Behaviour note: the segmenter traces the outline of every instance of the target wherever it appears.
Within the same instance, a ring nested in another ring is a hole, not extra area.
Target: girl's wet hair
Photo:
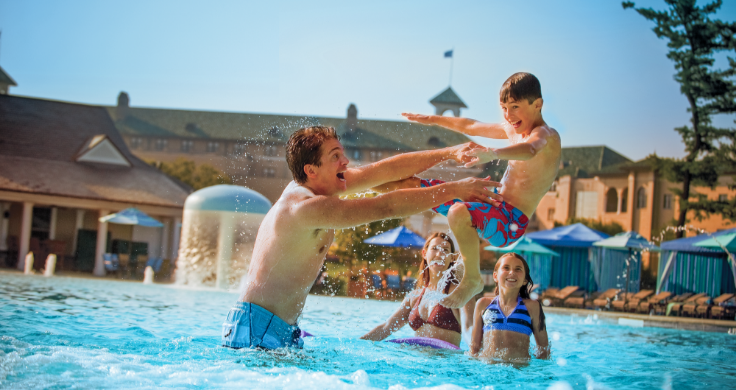
[[[426,258],[423,255],[419,268],[421,270],[421,274],[417,284],[416,289],[422,288],[429,284],[430,274]],[[423,249],[425,252],[428,250],[430,243],[433,239],[438,237],[448,242],[450,246],[450,252],[455,254],[455,249],[454,242],[448,234],[441,232],[434,232],[429,235],[424,245]],[[459,282],[456,277],[455,270],[452,269],[449,280],[451,282]],[[448,292],[451,283],[448,283],[444,290],[444,294]],[[454,265],[455,261],[453,260],[448,266],[448,270]]]
[[[522,286],[519,292],[519,296],[523,299],[531,299],[530,294],[534,283],[530,275],[530,270],[528,264],[524,258],[520,255],[516,253],[511,252],[503,255],[498,259],[494,267],[494,273],[498,272],[502,259],[506,257],[512,257],[518,259],[522,262],[525,274],[525,280],[526,284]],[[496,295],[500,294],[499,293],[499,289],[497,284],[495,291]]]

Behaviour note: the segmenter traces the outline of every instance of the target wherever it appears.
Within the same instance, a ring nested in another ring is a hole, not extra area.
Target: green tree
[[[626,1],[622,3],[624,9],[633,8],[642,16],[655,23],[653,30],[658,37],[666,40],[669,51],[667,57],[674,62],[676,71],[674,79],[680,84],[680,91],[688,100],[691,117],[689,126],[683,126],[675,129],[682,137],[687,154],[684,159],[662,158],[653,153],[647,159],[656,171],[671,182],[682,183],[682,188],[671,189],[680,197],[680,213],[677,219],[677,226],[684,226],[687,221],[687,214],[690,210],[699,221],[715,212],[732,221],[736,220],[736,198],[726,202],[710,200],[703,194],[697,193],[693,187],[698,186],[715,187],[720,175],[735,167],[734,158],[736,150],[736,130],[712,126],[712,115],[736,113],[736,86],[733,79],[736,74],[736,61],[728,54],[733,54],[736,48],[736,24],[709,18],[723,5],[721,0],[714,1],[701,7],[696,6],[696,0],[664,0],[667,6],[662,12],[648,8],[635,8],[634,2]],[[715,54],[727,54],[729,65],[723,69],[715,67]],[[676,236],[681,237],[683,232],[679,231]]]
[[[177,158],[174,162],[168,163],[152,164],[164,173],[181,181],[190,186],[195,190],[219,184],[232,184],[232,180],[214,167],[208,164],[200,164],[198,167],[193,161],[182,158]]]
[[[590,228],[607,234],[611,236],[615,235],[624,231],[623,226],[616,222],[604,223],[600,220],[579,218],[570,217],[564,224],[557,221],[554,222],[554,227],[570,225],[577,223],[581,223],[586,226]]]

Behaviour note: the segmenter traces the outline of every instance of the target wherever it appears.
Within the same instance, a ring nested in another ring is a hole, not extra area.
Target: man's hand
[[[499,158],[497,153],[493,149],[479,146],[478,148],[474,148],[469,150],[464,153],[464,157],[465,167],[471,167],[480,164],[486,163],[495,160]]]
[[[501,183],[491,181],[490,176],[483,179],[472,177],[457,181],[445,183],[450,189],[456,198],[466,202],[474,202],[489,203],[495,206],[500,206],[500,204],[503,200],[502,196],[493,192],[492,190],[488,190],[487,187],[501,187]]]
[[[402,113],[402,117],[403,116],[409,120],[415,122],[427,125],[436,124],[433,120],[431,115],[416,114],[410,113]]]
[[[466,165],[472,163],[475,157],[469,154],[470,152],[481,149],[486,149],[480,145],[479,145],[474,142],[469,142],[464,144],[458,145],[450,148],[451,150],[451,158],[459,164],[457,165]]]

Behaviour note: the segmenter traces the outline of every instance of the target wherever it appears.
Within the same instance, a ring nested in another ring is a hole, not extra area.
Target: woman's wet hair
[[[336,130],[332,127],[320,126],[313,126],[299,129],[291,135],[286,145],[286,157],[287,163],[295,181],[299,184],[304,184],[307,180],[307,176],[304,170],[304,166],[308,164],[317,166],[321,166],[320,160],[322,156],[321,147],[328,139],[335,139],[339,140]]]
[[[502,86],[500,92],[500,101],[503,103],[507,103],[511,99],[518,101],[526,99],[530,105],[537,99],[542,98],[540,81],[533,75],[525,72],[518,72],[509,77]]]
[[[420,289],[429,284],[430,274],[426,258],[423,255],[419,268],[421,273],[417,284],[416,289]],[[432,240],[438,237],[448,242],[450,246],[450,253],[455,253],[455,246],[453,241],[448,234],[441,232],[434,232],[429,235],[424,245],[423,249],[426,253]],[[455,270],[452,270],[450,275],[449,282],[459,282],[456,277]],[[444,289],[444,293],[448,292],[449,288],[452,283],[448,283]],[[448,270],[454,265],[455,261],[454,259],[448,266]]]
[[[531,299],[530,294],[534,283],[530,275],[530,270],[527,261],[520,255],[516,253],[511,252],[503,255],[498,259],[494,267],[494,273],[497,273],[500,266],[502,260],[506,257],[512,257],[518,259],[522,262],[525,274],[525,285],[522,286],[519,292],[519,296],[523,299]],[[495,290],[496,295],[500,294],[499,293],[499,288],[497,283]]]

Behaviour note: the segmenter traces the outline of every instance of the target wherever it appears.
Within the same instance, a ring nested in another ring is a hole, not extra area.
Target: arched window
[[[642,208],[646,208],[647,206],[647,198],[646,191],[644,187],[641,187],[637,192],[637,208],[641,209]]]
[[[616,189],[615,188],[611,188],[607,191],[606,196],[606,212],[617,212],[618,208],[618,194]]]
[[[622,213],[626,213],[628,209],[628,188],[625,188],[622,193],[621,200],[621,211]]]

